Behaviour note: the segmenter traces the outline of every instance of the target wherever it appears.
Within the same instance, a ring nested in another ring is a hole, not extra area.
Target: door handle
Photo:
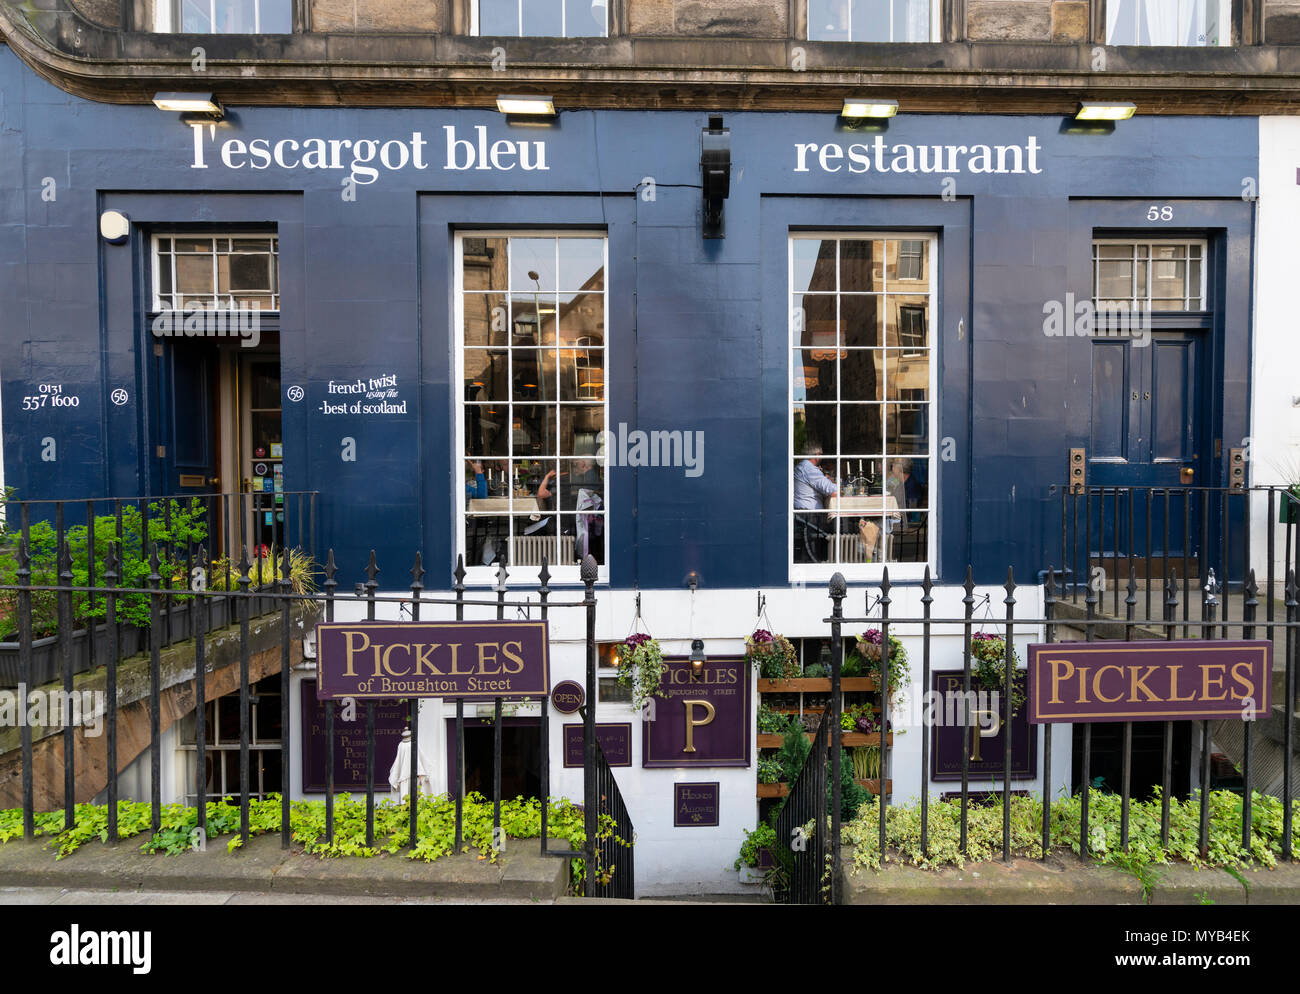
[[[1194,475],[1194,467],[1184,467],[1180,469],[1180,483],[1183,485],[1190,485],[1193,483]]]
[[[220,485],[220,478],[215,476],[209,477],[208,481],[209,485]]]

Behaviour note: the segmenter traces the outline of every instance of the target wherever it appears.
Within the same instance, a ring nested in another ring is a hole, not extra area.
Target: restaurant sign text
[[[550,693],[547,622],[541,621],[401,622],[322,623],[317,626],[317,691],[319,699],[414,697],[479,698],[542,697]]]
[[[1039,644],[1028,647],[1029,720],[1034,723],[1237,719],[1252,720],[1270,707],[1272,643],[1265,640],[1245,641],[1191,640],[1172,642],[1155,641]]]

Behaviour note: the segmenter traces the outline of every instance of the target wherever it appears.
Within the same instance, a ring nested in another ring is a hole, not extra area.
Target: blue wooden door
[[[168,466],[167,493],[176,495],[210,493],[218,489],[215,412],[217,351],[183,339],[165,345],[163,362],[165,378],[164,394],[170,438],[166,462]]]
[[[1139,339],[1099,338],[1092,342],[1091,431],[1088,460],[1090,552],[1104,563],[1133,557],[1140,576],[1166,573],[1169,560],[1179,559],[1179,573],[1187,576],[1199,554],[1202,500],[1197,488],[1211,483],[1204,475],[1209,466],[1206,448],[1204,370],[1205,331],[1153,331],[1144,346]]]

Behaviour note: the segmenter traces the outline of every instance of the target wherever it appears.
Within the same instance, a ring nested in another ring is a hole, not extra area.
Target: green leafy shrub
[[[793,722],[785,730],[782,744],[778,751],[776,759],[781,768],[781,779],[788,783],[793,784],[797,778],[811,750],[811,745],[803,731],[801,723]]]
[[[771,784],[779,782],[782,778],[783,772],[781,763],[774,759],[761,758],[758,763],[757,772],[758,783]]]
[[[739,855],[734,864],[734,869],[739,870],[742,866],[757,867],[759,850],[773,846],[776,841],[776,833],[772,825],[765,823],[759,823],[753,832],[745,830],[745,838],[741,845]]]

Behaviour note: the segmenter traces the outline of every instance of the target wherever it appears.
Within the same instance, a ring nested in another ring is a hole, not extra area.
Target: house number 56
[[[1161,206],[1153,205],[1147,209],[1147,220],[1152,221],[1170,221],[1173,217],[1173,210],[1171,205],[1165,205]]]

